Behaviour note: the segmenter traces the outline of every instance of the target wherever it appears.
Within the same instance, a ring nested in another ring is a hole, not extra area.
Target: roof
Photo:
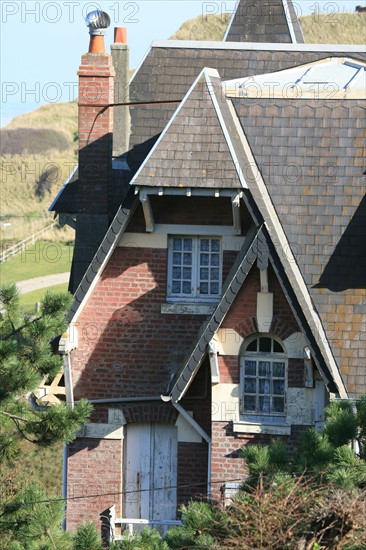
[[[292,253],[321,320],[325,334],[351,394],[359,394],[366,391],[365,363],[366,339],[366,270],[365,247],[366,238],[365,183],[365,131],[364,100],[347,99],[326,101],[274,99],[247,99],[232,99],[236,112],[268,193],[268,199],[274,208],[291,248],[283,251],[285,255]],[[263,214],[264,220],[269,220],[269,205],[262,201],[262,194],[253,179],[248,185]]]
[[[336,45],[276,44],[246,44],[222,42],[176,41],[160,41],[154,42],[146,57],[132,79],[130,93],[131,101],[145,101],[150,102],[182,100],[188,90],[204,67],[215,67],[223,80],[259,75],[292,68],[296,66],[336,56],[351,57],[357,60],[366,61],[365,46]],[[136,172],[161,133],[167,125],[177,106],[169,104],[131,106],[131,136],[128,160],[132,175]]]
[[[132,180],[131,184],[156,187],[205,188],[222,188],[236,189],[246,185],[238,169],[238,163],[230,139],[229,132],[220,116],[219,101],[221,89],[221,82],[217,70],[205,68],[199,75],[160,136],[147,156],[141,168]],[[224,180],[222,176],[223,170],[225,174]],[[215,87],[219,93],[214,93]]]
[[[253,0],[240,0],[229,24],[224,39],[225,41],[270,43],[274,42],[291,43],[303,43],[304,40],[299,22],[297,16],[298,6],[296,12],[292,0],[263,0],[259,3],[254,3]]]

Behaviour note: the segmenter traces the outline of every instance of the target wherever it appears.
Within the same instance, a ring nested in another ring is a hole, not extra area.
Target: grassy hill
[[[49,206],[77,161],[76,146],[74,139],[77,129],[77,106],[75,102],[45,105],[34,111],[14,118],[6,127],[0,130],[1,147],[0,156],[2,189],[1,194],[0,227],[0,243],[19,241],[51,223],[54,215],[47,210]],[[52,236],[58,240],[69,240],[73,238],[72,231],[62,230]]]
[[[299,18],[306,43],[323,44],[363,44],[365,40],[366,24],[366,14],[350,13],[331,14],[327,14],[303,16]],[[223,39],[231,14],[219,14],[202,17],[202,16],[186,21],[180,28],[171,38],[175,40],[205,40],[220,41]]]

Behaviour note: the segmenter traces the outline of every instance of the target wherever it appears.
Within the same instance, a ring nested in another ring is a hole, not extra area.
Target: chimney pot
[[[127,44],[127,28],[123,27],[116,27],[114,30],[114,43],[125,44]]]

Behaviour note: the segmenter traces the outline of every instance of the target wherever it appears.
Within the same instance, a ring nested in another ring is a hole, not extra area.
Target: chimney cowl
[[[89,28],[89,35],[105,35],[107,29],[110,25],[111,21],[109,15],[105,12],[100,10],[96,10],[91,12],[86,16],[85,20],[86,24]]]

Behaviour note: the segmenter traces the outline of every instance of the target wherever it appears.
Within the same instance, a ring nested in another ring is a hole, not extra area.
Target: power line
[[[154,487],[146,489],[140,489],[125,491],[119,491],[93,494],[89,495],[81,495],[51,499],[45,499],[37,501],[19,503],[22,506],[30,506],[38,504],[42,504],[80,500],[110,496],[125,496],[131,494],[150,492],[172,489],[179,489],[204,486],[234,482],[239,482],[245,485],[249,485],[250,481],[255,479],[255,476],[252,476],[244,478],[224,479],[208,482],[184,484],[161,487]],[[326,474],[341,468],[350,469],[365,469],[365,478],[366,476],[366,462],[365,465],[361,464],[349,465],[338,465],[328,469],[323,472],[316,470],[305,471],[301,473],[297,472],[291,472],[281,471],[269,474],[262,474],[262,478],[266,478],[273,477],[277,474],[287,475],[300,478],[305,475],[318,474]],[[3,506],[3,511],[6,507],[7,505]]]

